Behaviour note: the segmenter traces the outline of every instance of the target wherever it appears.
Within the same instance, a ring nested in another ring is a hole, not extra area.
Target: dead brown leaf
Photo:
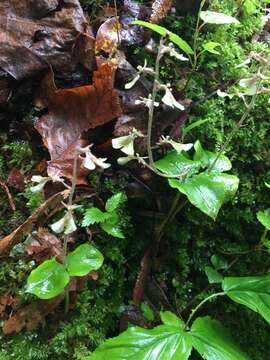
[[[150,21],[154,23],[158,23],[162,21],[168,14],[172,7],[172,0],[154,0],[153,4],[152,5],[152,12],[151,16]]]
[[[10,172],[8,176],[7,182],[9,186],[21,192],[24,190],[25,186],[24,180],[25,180],[23,173],[18,169],[17,168],[13,168]]]
[[[0,301],[0,319],[3,319],[5,317],[5,313],[6,309],[8,306],[12,306],[14,303],[14,299],[10,293],[9,291],[5,293],[5,294],[1,296]]]

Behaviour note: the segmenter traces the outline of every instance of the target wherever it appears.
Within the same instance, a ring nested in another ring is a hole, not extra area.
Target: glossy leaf
[[[107,200],[105,208],[106,208],[106,211],[111,212],[115,211],[125,200],[126,198],[125,194],[121,192],[119,192],[111,197]]]
[[[171,187],[176,188],[187,196],[190,202],[204,213],[215,220],[221,207],[225,202],[229,200],[234,196],[237,189],[239,181],[237,177],[232,175],[224,174],[217,174],[201,173],[190,178],[183,182],[174,179],[170,179],[169,183]]]
[[[101,228],[107,233],[115,237],[124,239],[125,237],[123,233],[119,224],[120,222],[119,216],[115,213],[111,213],[107,220],[101,223]]]
[[[217,160],[217,158],[218,154],[207,150],[204,150],[200,142],[197,140],[194,145],[195,151],[194,160],[197,161],[201,162],[202,166],[206,168],[207,168],[211,167],[211,172],[222,172],[230,170],[232,167],[230,160],[224,155],[220,155]],[[214,165],[212,168],[213,163]]]
[[[69,276],[63,265],[57,262],[55,258],[45,261],[35,269],[31,272],[27,280],[27,287],[26,292],[34,294],[38,297],[42,299],[50,299],[55,297],[63,292],[65,287],[69,282]]]
[[[188,360],[192,348],[190,335],[179,328],[168,326],[164,324],[153,329],[145,329],[138,327],[131,327],[117,337],[108,340],[97,349],[87,360],[150,360]]]
[[[182,175],[190,174],[194,173],[198,171],[200,167],[200,162],[197,162],[189,159],[184,155],[181,153],[176,152],[178,151],[173,151],[168,153],[165,157],[155,162],[155,165],[157,169],[167,174],[183,176]]]
[[[154,312],[153,311],[149,305],[145,302],[144,301],[141,305],[141,310],[143,314],[143,316],[147,319],[145,320],[152,321],[156,318],[155,317]]]
[[[204,23],[215,24],[238,24],[239,22],[237,19],[231,16],[227,15],[226,14],[212,11],[201,11],[200,16]]]
[[[207,42],[203,44],[203,49],[208,52],[214,54],[220,55],[220,52],[215,49],[221,47],[222,49],[222,45],[220,43],[209,41],[211,42]]]
[[[223,269],[223,270],[228,268],[229,265],[226,259],[224,259],[224,258],[214,254],[215,255],[212,255],[210,260],[215,269],[218,270]]]
[[[98,270],[102,266],[104,258],[100,251],[93,246],[89,244],[83,244],[79,246],[67,256],[67,268],[69,275],[74,276],[85,276],[90,272],[94,270]]]
[[[267,210],[259,211],[257,213],[257,218],[262,225],[268,230],[270,230],[270,209],[265,209]]]
[[[270,274],[262,276],[246,277],[225,277],[222,283],[222,287],[224,292],[234,301],[238,303],[246,306],[252,310],[258,313],[270,324]]]
[[[173,313],[169,311],[161,311],[160,313],[161,321],[162,321],[164,325],[174,326],[176,327],[180,327],[184,328],[184,322],[177,316]]]
[[[85,211],[82,223],[82,226],[86,227],[93,224],[102,222],[106,220],[109,216],[108,214],[103,212],[100,209],[93,207],[91,208],[90,208]]]
[[[209,360],[250,360],[248,356],[242,352],[238,346],[234,342],[232,338],[228,332],[218,321],[214,320],[209,317],[204,317],[200,318],[197,318],[194,322],[191,329],[192,343],[194,347],[204,359]]]
[[[223,279],[223,276],[216,270],[209,266],[206,266],[205,268],[205,272],[207,276],[208,280],[210,284],[219,283],[221,283]]]
[[[131,24],[144,26],[144,27],[148,28],[162,36],[164,36],[168,35],[170,40],[171,41],[175,44],[183,51],[187,54],[191,54],[190,55],[194,54],[194,52],[188,43],[176,34],[171,32],[165,28],[159,25],[154,24],[147,22],[139,20],[135,20]]]

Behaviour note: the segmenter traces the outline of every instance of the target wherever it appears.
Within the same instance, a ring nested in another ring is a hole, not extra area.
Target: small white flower
[[[122,166],[126,165],[129,161],[136,159],[138,158],[135,156],[128,155],[130,156],[122,157],[121,157],[117,159],[117,163]]]
[[[130,156],[134,155],[134,142],[135,138],[144,136],[141,132],[134,128],[133,129],[129,135],[120,137],[113,139],[112,140],[112,147],[115,149],[121,149],[121,151]]]
[[[93,170],[98,166],[104,169],[109,167],[112,166],[108,163],[106,163],[107,158],[98,158],[92,154],[91,150],[90,149],[92,146],[92,144],[88,146],[80,149],[80,152],[85,154],[85,157],[79,156],[83,159],[82,166],[90,170]]]
[[[147,62],[145,58],[144,65],[142,66],[138,65],[137,70],[138,70],[135,76],[129,83],[125,84],[125,89],[131,89],[137,82],[140,78],[142,74],[147,74],[154,75],[155,72],[154,71],[152,68],[147,67]]]
[[[160,140],[159,144],[169,144],[179,153],[183,151],[189,151],[193,146],[193,144],[191,143],[185,144],[179,143],[169,138],[171,137],[168,136],[162,136]]]
[[[56,233],[60,233],[69,234],[75,231],[77,228],[71,211],[66,211],[65,215],[59,220],[56,222],[50,225],[51,229]]]
[[[171,43],[170,42],[168,46],[163,46],[162,50],[161,51],[162,54],[168,53],[171,57],[174,57],[178,59],[178,60],[185,61],[189,61],[189,59],[185,57],[185,56],[181,54],[176,51],[174,45]]]
[[[171,107],[176,108],[182,111],[185,109],[183,105],[182,105],[178,102],[177,102],[172,93],[170,88],[167,85],[165,88],[165,94],[162,99],[162,102],[168,106]]]
[[[49,177],[45,177],[38,175],[34,175],[33,177],[32,175],[31,181],[37,183],[37,185],[30,187],[31,192],[35,193],[40,192],[42,191],[46,183],[52,179]]]
[[[138,104],[143,104],[150,109],[152,105],[152,103],[153,103],[151,94],[149,94],[148,98],[140,97],[141,100],[135,100],[135,104],[137,105]],[[159,106],[159,103],[158,102],[154,102],[154,106],[157,107]]]
[[[217,95],[222,98],[228,97],[228,98],[232,99],[234,95],[230,94],[227,93],[222,91],[219,89],[217,91]]]

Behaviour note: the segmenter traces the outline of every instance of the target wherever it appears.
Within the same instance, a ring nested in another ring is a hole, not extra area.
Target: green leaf
[[[270,230],[270,209],[265,209],[267,210],[259,211],[257,213],[257,218],[260,223],[268,230]]]
[[[153,310],[151,309],[149,305],[145,302],[144,301],[141,305],[141,309],[144,317],[149,321],[153,321],[155,318]]]
[[[166,36],[168,33],[169,37],[170,41],[171,41],[175,44],[183,51],[187,54],[191,54],[190,55],[194,54],[194,52],[188,43],[176,34],[171,32],[165,28],[161,26],[147,22],[139,20],[134,20],[136,21],[131,22],[131,24],[136,25],[140,25],[150,29],[155,32],[156,32],[162,36]]]
[[[114,213],[110,213],[109,215],[110,215],[107,219],[107,220],[101,223],[101,228],[108,234],[118,238],[124,239],[125,237],[123,233],[122,232],[120,225],[119,226],[120,220],[118,214]]]
[[[111,212],[115,211],[126,199],[126,195],[122,192],[119,192],[111,197],[107,200],[105,208],[106,208],[106,211]]]
[[[218,270],[223,269],[223,270],[227,269],[229,265],[226,259],[223,258],[218,255],[212,255],[210,260],[215,269]]]
[[[219,283],[221,283],[223,279],[223,276],[217,271],[211,267],[210,266],[206,266],[205,268],[205,272],[207,276],[208,280],[210,284]]]
[[[258,313],[270,324],[270,274],[262,276],[246,277],[225,277],[222,283],[222,287],[224,292],[234,301],[238,303],[246,306],[252,310]]]
[[[177,316],[173,313],[169,311],[161,311],[160,313],[161,321],[162,321],[164,325],[179,327],[184,328],[184,322]]]
[[[94,270],[98,270],[102,266],[104,258],[102,254],[95,247],[91,245],[86,243],[79,246],[72,252],[67,256],[67,269],[70,276],[85,276],[90,272]]]
[[[234,342],[232,338],[228,332],[218,321],[214,320],[209,317],[203,317],[201,318],[197,318],[194,322],[191,329],[192,343],[194,347],[204,359],[209,360],[249,360],[249,357],[242,352]]]
[[[192,204],[206,214],[215,220],[222,205],[233,197],[238,187],[239,181],[237,177],[232,175],[224,174],[214,174],[202,173],[189,178],[184,182],[170,178],[169,183],[171,187],[176,188],[182,193],[184,193]]]
[[[175,151],[173,151],[168,153],[165,157],[155,162],[155,165],[157,169],[167,174],[183,176],[182,175],[190,174],[194,173],[199,170],[200,166],[200,162],[198,162],[188,159],[183,153],[179,153]]]
[[[145,329],[138,327],[131,327],[126,331],[114,338],[108,340],[97,349],[87,360],[158,360],[186,360],[188,359],[192,349],[190,335],[179,328],[168,326],[164,324],[153,329]]]
[[[195,128],[200,126],[205,123],[209,121],[209,119],[205,119],[201,120],[198,120],[192,123],[184,128],[183,131],[184,136],[188,133]]]
[[[108,214],[103,212],[97,208],[96,207],[92,207],[92,208],[87,209],[84,214],[84,216],[82,222],[82,226],[84,227],[105,221],[109,216]]]
[[[34,294],[38,297],[42,299],[50,299],[55,297],[63,292],[65,287],[69,282],[69,276],[63,265],[57,262],[55,258],[45,261],[35,269],[31,272],[27,280],[27,285],[26,292]]]
[[[213,163],[214,164],[213,168],[211,168],[211,172],[222,172],[230,170],[232,167],[230,160],[224,155],[220,155],[216,161],[218,154],[205,150],[203,148],[199,140],[197,140],[194,145],[195,151],[194,160],[197,161],[201,162],[202,166],[206,168],[212,167]]]
[[[205,22],[203,23],[216,24],[239,24],[239,21],[235,18],[226,14],[212,11],[201,11],[200,16],[200,18]]]
[[[220,51],[219,53],[216,49],[217,47],[221,47],[222,49],[222,45],[219,43],[210,41],[210,42],[203,43],[203,46],[204,50],[210,53],[220,55]]]

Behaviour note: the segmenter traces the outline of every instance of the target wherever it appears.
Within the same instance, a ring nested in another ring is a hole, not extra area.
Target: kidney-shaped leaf
[[[265,276],[243,277],[225,277],[222,283],[222,287],[225,293],[234,301],[238,303],[246,306],[252,310],[258,313],[270,324],[270,275],[263,275]]]
[[[67,267],[68,271],[71,276],[83,276],[87,275],[91,271],[99,269],[102,265],[104,259],[102,254],[93,246],[89,244],[83,244],[79,246],[67,256]]]
[[[156,32],[162,36],[164,36],[168,35],[170,40],[175,44],[183,51],[187,54],[193,54],[194,52],[188,43],[176,34],[171,32],[167,29],[159,25],[154,24],[147,22],[139,20],[136,20],[131,23],[135,25],[140,25],[150,29],[155,32]]]
[[[262,225],[268,230],[270,230],[270,209],[267,209],[263,211],[258,211],[257,214],[257,218]]]
[[[209,317],[204,317],[202,318],[197,318],[194,322],[192,326],[191,332],[192,338],[192,343],[195,349],[199,352],[203,359],[210,360],[249,360],[249,357],[242,352],[234,342],[227,330],[217,321],[212,319]]]
[[[205,23],[216,24],[238,24],[239,22],[237,19],[231,16],[227,15],[226,14],[212,11],[201,11],[200,17]]]
[[[217,158],[218,154],[214,153],[210,151],[204,150],[200,142],[199,143],[198,139],[194,145],[195,151],[194,160],[197,161],[201,162],[202,166],[207,168],[211,167],[211,172],[222,172],[230,170],[232,166],[230,161],[225,155],[221,155]]]
[[[150,360],[188,360],[192,348],[190,335],[179,328],[165,325],[161,325],[153,329],[145,329],[138,327],[131,327],[117,337],[108,340],[97,349],[87,360]]]
[[[155,162],[155,164],[156,168],[165,173],[168,174],[181,176],[182,175],[191,174],[199,170],[200,166],[200,162],[197,162],[189,159],[181,153],[178,153],[177,151],[173,151],[168,153],[165,157]]]
[[[42,299],[50,299],[55,297],[64,291],[65,286],[69,283],[69,276],[63,265],[57,262],[55,258],[45,261],[31,272],[28,278],[26,292],[34,294],[38,297]]]
[[[170,179],[169,182],[170,186],[177,189],[186,195],[191,203],[203,212],[215,220],[222,205],[227,201],[231,199],[237,190],[239,181],[237,177],[232,175],[226,174],[217,174],[201,173],[190,178],[183,182],[174,179]]]

